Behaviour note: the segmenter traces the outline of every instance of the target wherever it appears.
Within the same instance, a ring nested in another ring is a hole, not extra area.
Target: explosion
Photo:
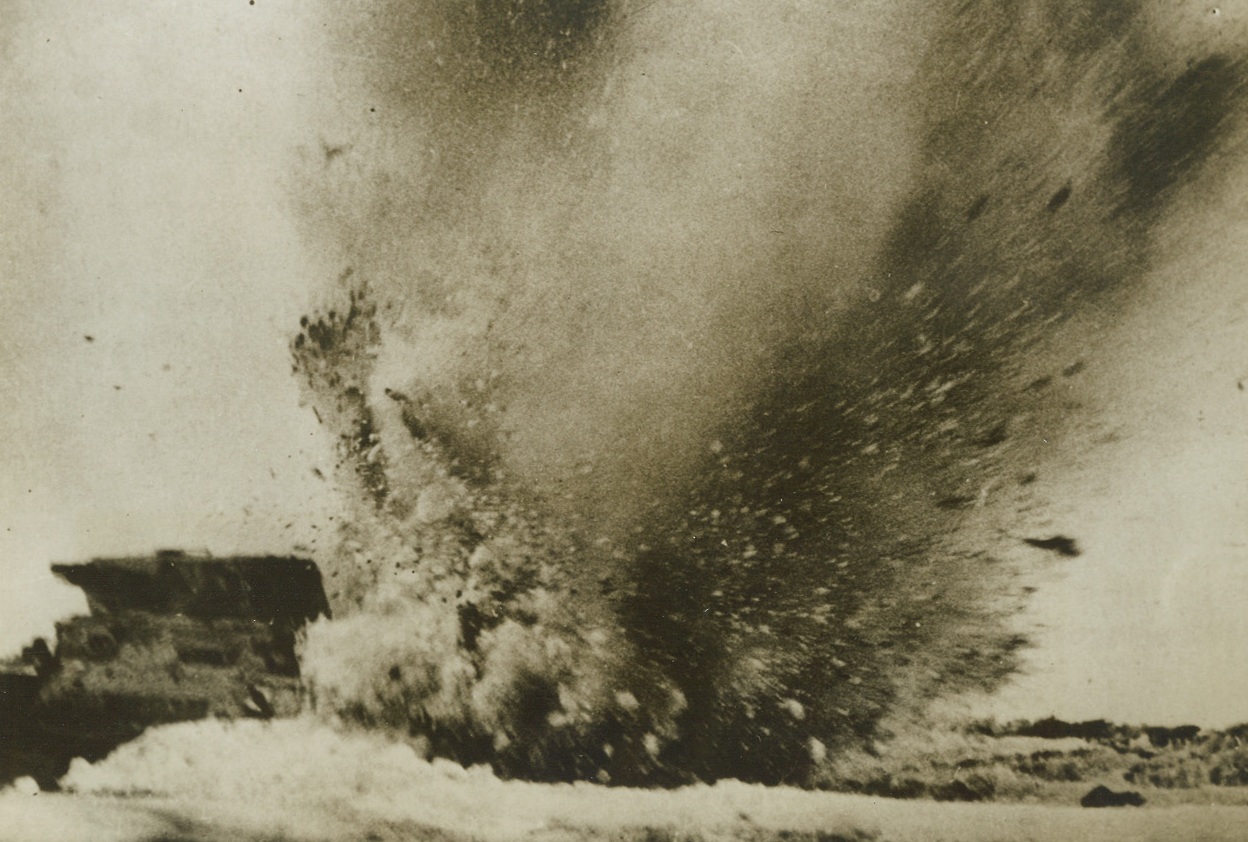
[[[1027,589],[1015,549],[1077,557],[1074,538],[1012,531],[1037,505],[1040,442],[1061,442],[1066,428],[1049,388],[1083,366],[1051,341],[1088,308],[1125,308],[1150,258],[1154,226],[1184,177],[1214,152],[1238,89],[1236,66],[1217,56],[1177,69],[1143,39],[1149,21],[1133,6],[1093,19],[1072,3],[1027,3],[1023,14],[974,3],[945,20],[922,13],[899,23],[884,3],[768,14],[730,4],[663,5],[549,0],[539,3],[383,4],[340,25],[341,86],[352,94],[336,140],[309,154],[299,190],[309,238],[326,245],[343,271],[290,345],[306,400],[338,445],[337,481],[351,510],[326,568],[336,620],[309,629],[303,671],[321,710],[405,736],[433,754],[524,778],[664,785],[732,777],[768,783],[805,782],[830,752],[871,739],[887,721],[920,715],[929,700],[996,686],[1027,641],[1009,622]],[[1062,60],[1033,64],[1042,46]]]

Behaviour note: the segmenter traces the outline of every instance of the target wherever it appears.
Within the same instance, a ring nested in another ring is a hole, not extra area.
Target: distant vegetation
[[[1196,789],[1202,790],[1201,801],[1244,801],[1248,793],[1216,792],[1209,798],[1210,790],[1248,786],[1248,723],[1223,730],[1203,730],[1196,726],[1164,727],[1121,725],[1099,720],[1068,722],[1051,718],[1037,721],[978,721],[918,735],[907,735],[867,751],[853,752],[829,759],[814,782],[818,787],[887,797],[974,801],[1077,801],[1079,794],[1095,785],[1143,791],[1150,799],[1172,803],[1190,800]]]

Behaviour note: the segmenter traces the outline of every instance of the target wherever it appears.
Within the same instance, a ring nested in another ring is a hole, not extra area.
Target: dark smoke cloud
[[[327,134],[308,150],[299,187],[307,234],[340,270],[324,311],[308,319],[292,347],[308,398],[341,446],[340,484],[356,506],[332,573],[341,620],[312,630],[304,662],[323,703],[354,719],[419,735],[434,751],[532,777],[672,782],[729,776],[768,781],[802,780],[830,747],[869,735],[887,712],[920,710],[927,699],[1000,682],[1026,642],[1007,622],[1025,588],[1000,524],[1033,505],[1038,442],[1061,441],[1065,426],[1048,384],[1075,374],[1068,355],[1034,351],[1080,311],[1126,307],[1151,258],[1154,227],[1175,194],[1218,145],[1239,92],[1239,65],[1213,54],[1179,71],[1151,51],[1147,27],[1131,3],[1091,15],[1082,4],[1033,2],[1010,11],[979,3],[899,17],[892,5],[540,3],[354,5],[335,17],[331,69],[340,94]]]

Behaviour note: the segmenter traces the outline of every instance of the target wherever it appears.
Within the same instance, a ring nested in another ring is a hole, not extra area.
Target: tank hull
[[[291,717],[303,708],[303,693],[295,650],[296,636],[307,622],[330,614],[317,567],[312,562],[296,558],[262,557],[204,558],[167,550],[150,557],[98,559],[82,564],[53,564],[53,573],[84,590],[91,613],[58,622],[55,652],[40,639],[25,649],[21,659],[0,665],[0,784],[22,776],[32,776],[44,789],[53,789],[74,756],[97,760],[151,726],[204,718]]]

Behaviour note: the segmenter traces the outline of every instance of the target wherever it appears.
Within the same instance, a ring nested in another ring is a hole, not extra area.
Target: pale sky
[[[6,583],[0,587],[0,646],[21,645],[31,626],[44,627],[47,603],[76,605],[76,594],[48,588],[48,562],[167,548],[285,552],[314,538],[330,497],[312,467],[327,467],[328,452],[310,413],[300,408],[285,348],[319,272],[299,244],[280,182],[293,145],[308,141],[298,109],[298,82],[309,45],[287,18],[296,4],[30,3],[7,3],[0,33],[6,130],[0,149],[3,308],[0,312],[0,374],[5,406],[0,422],[5,448],[0,470],[0,558]]]
[[[1248,180],[1242,167],[1214,189],[1198,195],[1199,209],[1181,234],[1203,241],[1201,249],[1163,264],[1142,281],[1151,288],[1140,306],[1120,320],[1099,315],[1099,345],[1081,349],[1094,364],[1064,385],[1071,401],[1109,407],[1082,435],[1087,445],[1051,456],[1048,471],[1057,478],[1045,518],[1055,530],[1077,536],[1084,555],[1055,567],[1041,582],[1022,625],[1034,629],[1037,646],[1026,654],[1028,673],[983,708],[1005,717],[1058,715],[1070,719],[1112,718],[1121,721],[1218,726],[1248,721],[1248,493],[1248,286],[1239,267],[1248,265],[1248,234],[1242,221],[1227,228],[1224,220],[1248,220]]]
[[[333,457],[310,412],[300,407],[285,345],[325,279],[337,272],[298,234],[285,184],[298,148],[318,145],[317,22],[294,0],[218,3],[29,1],[7,3],[0,24],[0,86],[7,129],[0,141],[0,285],[0,387],[5,409],[0,415],[0,649],[11,650],[48,629],[56,614],[82,608],[77,593],[55,585],[47,571],[49,562],[168,548],[285,553],[314,546],[335,508],[331,491],[312,469],[328,474]],[[1079,536],[1085,556],[1045,579],[1028,618],[1042,628],[1025,677],[988,707],[1002,714],[1220,724],[1248,720],[1248,399],[1237,381],[1248,377],[1248,284],[1225,266],[1248,266],[1246,231],[1221,223],[1211,227],[1203,260],[1159,267],[1150,281],[1158,292],[1141,313],[1105,327],[1101,361],[1079,382],[1117,407],[1104,422],[1124,437],[1094,460],[1068,453],[1058,526]],[[1204,213],[1247,219],[1248,179]]]

